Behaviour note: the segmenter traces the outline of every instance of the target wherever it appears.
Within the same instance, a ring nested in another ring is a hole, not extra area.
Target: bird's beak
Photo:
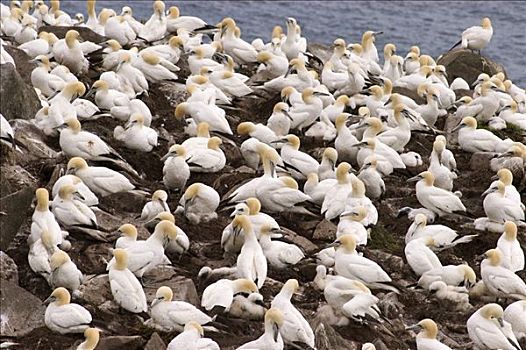
[[[498,175],[495,175],[491,177],[491,180],[494,181],[500,178],[499,177]]]
[[[170,151],[169,153],[165,154],[160,160],[163,162],[167,160],[172,154]]]
[[[284,77],[286,78],[291,73],[293,69],[293,67],[291,64],[288,68],[288,69]]]
[[[55,297],[53,296],[51,296],[49,297],[43,301],[44,306],[45,305],[48,305],[49,304],[55,300]]]
[[[152,308],[162,300],[162,298],[155,298],[152,302],[151,306]]]
[[[88,91],[85,96],[85,98],[88,98],[94,94],[95,90],[92,86]]]
[[[340,242],[336,240],[336,241],[333,242],[327,245],[327,248],[334,247],[334,248],[340,245]]]
[[[383,31],[376,31],[378,32],[374,32],[374,36],[380,35],[383,34]]]
[[[504,320],[500,317],[498,318],[497,319],[497,320],[501,328],[502,327],[503,329],[504,325]]]
[[[357,143],[351,146],[352,147],[357,147],[359,148],[366,145],[368,143],[366,142],[362,142],[364,141]]]
[[[462,128],[464,125],[461,123],[458,125],[453,129],[452,128],[452,132],[455,132]]]
[[[495,191],[493,187],[490,187],[490,188],[486,190],[486,191],[482,193],[481,198],[483,198],[489,194],[494,192]]]
[[[282,110],[284,111],[282,111],[284,115],[285,115],[292,121],[293,119],[288,111]]]
[[[408,179],[407,182],[417,182],[423,179],[422,178],[420,175],[416,175],[418,176],[415,176],[411,178]]]
[[[406,331],[412,330],[415,331],[419,331],[421,327],[417,324],[413,324],[415,325],[407,326],[405,328]]]
[[[289,141],[286,139],[280,139],[272,141],[269,143],[274,144],[282,143],[286,143]]]

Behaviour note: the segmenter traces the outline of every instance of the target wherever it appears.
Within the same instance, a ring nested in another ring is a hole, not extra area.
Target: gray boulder
[[[2,113],[7,120],[18,119],[30,119],[34,117],[37,112],[41,107],[40,102],[34,89],[26,83],[15,68],[10,64],[5,64],[1,66],[2,78],[0,81],[0,113]]]
[[[16,264],[12,258],[8,255],[2,251],[0,251],[0,279],[10,281],[14,283],[14,284],[18,284],[18,268]]]

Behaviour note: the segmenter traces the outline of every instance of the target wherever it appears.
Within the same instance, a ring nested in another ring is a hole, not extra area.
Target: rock
[[[80,257],[82,265],[86,267],[82,270],[88,274],[101,274],[106,273],[106,265],[108,261],[112,259],[112,251],[113,245],[108,243],[101,243],[97,244],[92,244],[84,250]]]
[[[460,49],[456,50],[450,51],[440,56],[436,64],[445,66],[448,75],[447,79],[450,84],[458,77],[463,78],[468,84],[472,84],[477,78],[480,73],[485,73],[491,76],[499,72],[506,74],[503,66],[495,62],[488,58],[472,52],[467,49]]]
[[[175,108],[179,103],[184,102],[188,98],[188,94],[186,91],[186,86],[180,83],[174,82],[164,81],[166,82],[159,83],[158,90],[164,94],[164,96],[169,103],[172,108]]]
[[[315,43],[309,43],[307,49],[307,51],[311,53],[315,56],[319,58],[322,62],[325,62],[329,60],[332,54],[332,50],[331,48],[321,44]]]
[[[31,332],[35,329],[44,326],[44,318],[45,308],[40,300],[32,294],[12,282],[5,280],[1,280],[0,287],[0,302],[2,306],[0,327],[0,335],[4,337],[22,337]]]
[[[162,286],[167,286],[171,288],[174,295],[173,300],[182,300],[190,303],[196,306],[200,306],[200,302],[194,282],[190,279],[182,276],[176,276],[177,274],[175,270],[172,266],[159,266],[144,275],[145,280],[147,281],[147,285],[144,289],[148,301],[153,300],[157,289]]]
[[[388,267],[390,271],[401,271],[404,267],[404,262],[402,258],[393,254],[388,253],[380,250],[369,250],[369,254],[373,256],[369,258],[372,260],[382,262],[382,265]]]
[[[0,193],[4,196],[11,194],[26,188],[31,187],[36,189],[38,184],[38,180],[26,170],[19,165],[14,165],[2,164],[2,170],[0,174]]]
[[[481,169],[489,169],[490,162],[497,154],[498,153],[488,152],[476,152],[472,154],[470,161],[470,169],[477,171]]]
[[[97,346],[97,350],[136,350],[141,349],[145,341],[142,337],[137,335],[138,336],[112,336],[106,337],[102,336]]]
[[[396,93],[404,95],[409,97],[414,100],[417,104],[425,104],[426,100],[419,96],[416,92],[416,91],[402,87],[394,87],[393,89],[393,93]]]
[[[64,38],[66,34],[69,30],[75,30],[79,32],[80,36],[83,40],[80,41],[88,41],[99,44],[109,39],[96,33],[90,29],[86,27],[82,27],[74,26],[76,27],[58,26],[42,26],[39,28],[39,32],[46,31],[46,32],[55,34],[59,39]]]
[[[80,286],[79,290],[81,293],[81,299],[87,303],[95,306],[99,306],[108,300],[114,300],[110,288],[109,279],[107,274],[99,275],[87,280]]]
[[[100,208],[112,214],[125,212],[132,213],[136,213],[141,211],[144,205],[148,202],[148,198],[142,195],[135,192],[121,192],[119,193],[115,193],[105,197],[99,197]]]
[[[325,219],[323,219],[316,227],[314,231],[312,239],[317,240],[326,240],[324,241],[334,240],[336,237],[337,226],[331,222]]]
[[[4,47],[6,50],[12,57],[15,61],[16,65],[16,69],[26,84],[31,84],[31,74],[33,69],[37,67],[36,63],[29,62],[31,58],[23,51],[13,46],[6,45]]]
[[[61,162],[64,158],[62,153],[57,152],[48,146],[46,137],[40,129],[31,121],[16,119],[12,125],[12,126],[15,131],[15,138],[18,144],[20,144],[23,151],[22,155],[17,151],[17,161],[18,163],[27,167],[35,162],[42,164],[46,167],[54,168],[49,170],[51,175],[56,164]]]
[[[16,264],[12,258],[2,251],[0,251],[0,280],[6,280],[18,285],[18,268]]]
[[[7,120],[10,120],[18,118],[23,119],[32,119],[41,107],[40,102],[34,89],[26,83],[15,68],[10,64],[5,64],[1,66],[2,78],[0,81],[0,113],[2,113]]]
[[[4,197],[0,199],[0,211],[6,214],[4,215],[0,215],[0,250],[7,250],[11,242],[16,235],[20,227],[27,217],[27,213],[29,209],[33,199],[35,188],[31,187],[28,187],[10,195]]]
[[[295,232],[286,228],[282,228],[285,234],[284,233],[284,238],[292,243],[297,245],[298,246],[305,252],[305,254],[309,255],[319,250],[317,246],[305,237],[301,236]]]
[[[316,349],[321,350],[357,350],[359,349],[356,343],[351,342],[341,337],[339,333],[330,325],[326,322],[322,320],[322,318],[319,314],[311,323],[311,327],[314,332],[316,344]]]
[[[157,332],[154,332],[150,338],[150,339],[146,345],[145,344],[144,350],[162,350],[166,349],[166,346],[164,342]]]

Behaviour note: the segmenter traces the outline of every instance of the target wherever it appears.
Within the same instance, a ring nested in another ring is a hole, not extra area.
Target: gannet
[[[14,149],[17,147],[15,141],[15,135],[13,130],[11,126],[4,116],[0,113],[0,128],[1,126],[0,135],[0,141],[4,142],[5,143]]]
[[[95,350],[98,344],[100,335],[100,330],[96,328],[87,328],[84,332],[85,341],[80,344],[79,345],[76,349],[77,350]]]
[[[499,238],[497,242],[497,247],[502,253],[502,257],[503,259],[501,263],[502,266],[509,269],[514,272],[523,270],[525,265],[525,260],[524,253],[518,240],[517,239],[517,226],[514,222],[510,221],[506,221],[504,224],[504,232]]]
[[[262,207],[272,212],[276,212],[289,211],[303,213],[309,215],[313,214],[300,205],[312,200],[309,196],[300,191],[297,183],[292,177],[284,176],[279,178],[268,178],[261,182],[255,190],[255,197],[260,200]]]
[[[303,103],[302,96],[302,95],[295,87],[291,86],[287,86],[282,88],[280,93],[281,101],[291,106],[295,106],[295,105]]]
[[[136,187],[123,175],[106,167],[95,167],[89,166],[83,158],[75,157],[70,159],[67,166],[67,170],[69,174],[73,174],[80,178],[92,191],[101,196],[104,197],[114,193],[132,190]]]
[[[49,280],[49,285],[53,288],[63,287],[75,293],[79,288],[83,280],[83,274],[71,260],[69,256],[65,251],[57,250],[50,258],[50,262],[51,272]]]
[[[248,213],[246,213],[251,222],[252,226],[257,237],[259,238],[259,234],[262,226],[267,225],[274,229],[279,229],[279,225],[273,217],[265,213],[261,212],[261,202],[256,198],[252,197],[246,199],[243,204],[245,205],[248,210]]]
[[[124,18],[124,19],[135,33],[135,34],[139,34],[140,30],[141,31],[144,26],[142,23],[133,18],[133,10],[128,6],[124,6],[121,11],[121,12],[120,16]]]
[[[44,188],[40,188],[36,190],[35,194],[37,202],[34,212],[32,216],[31,233],[28,239],[28,244],[32,244],[41,237],[41,234],[46,230],[52,237],[51,241],[53,245],[61,245],[63,242],[63,235],[60,227],[54,215],[49,209],[49,192]]]
[[[144,118],[141,114],[135,113],[130,116],[130,118],[123,129],[122,125],[115,127],[113,135],[115,139],[124,143],[127,148],[145,152],[149,152],[158,145],[158,135],[156,131],[148,126],[144,125]]]
[[[115,301],[122,308],[133,313],[137,313],[146,312],[148,308],[145,294],[141,285],[137,278],[128,268],[128,254],[126,250],[122,249],[115,249],[113,252],[115,262],[109,269],[108,275],[110,284],[110,288]]]
[[[149,20],[144,24],[144,26],[139,33],[138,37],[145,40],[150,43],[157,41],[161,39],[165,36],[167,27],[167,20],[165,12],[165,5],[163,1],[157,0],[153,4],[153,13]]]
[[[90,207],[78,199],[82,196],[73,185],[63,185],[59,190],[57,195],[53,200],[51,204],[52,211],[55,216],[56,220],[66,227],[77,226],[93,228],[97,228],[98,227],[96,215]]]
[[[60,45],[61,41],[59,41],[53,45],[53,55],[57,62],[66,66],[75,74],[81,73],[86,74],[89,67],[89,62],[84,56],[79,40],[80,34],[75,30],[69,30],[66,34],[64,41],[65,45]]]
[[[135,226],[131,224],[124,224],[119,227],[117,231],[121,233],[121,236],[116,240],[115,244],[115,248],[118,249],[124,249],[129,247],[134,244],[137,240],[137,234],[138,234],[137,230]]]
[[[414,111],[421,116],[429,127],[433,127],[437,121],[438,117],[445,114],[445,111],[440,109],[439,104],[439,99],[440,95],[438,90],[430,84],[420,84],[419,87],[424,85],[426,103],[417,107]]]
[[[189,151],[186,157],[186,161],[191,172],[216,172],[221,170],[225,166],[226,160],[224,153],[219,147],[222,143],[222,140],[218,137],[211,137],[208,141],[207,148],[197,148]]]
[[[406,259],[408,263],[417,276],[419,277],[426,272],[433,269],[442,267],[442,265],[439,259],[436,255],[429,247],[434,247],[435,243],[432,237],[425,237],[414,239],[407,243],[404,250]]]
[[[206,222],[215,219],[217,216],[216,210],[219,205],[220,199],[219,194],[211,187],[201,183],[194,183],[188,187],[181,198],[179,205],[183,208],[185,217],[195,224],[197,224],[202,221]]]
[[[234,232],[234,236],[238,235],[237,231],[243,231],[244,241],[243,245],[237,258],[237,273],[239,277],[251,280],[255,282],[260,289],[263,285],[267,275],[267,259],[255,235],[249,218],[245,215],[240,215],[235,217],[232,225]]]
[[[121,45],[123,46],[132,44],[135,40],[137,36],[136,32],[134,30],[126,18],[132,16],[126,16],[123,9],[123,14],[118,16],[110,16],[106,21],[104,27],[104,35],[108,38],[115,40]]]
[[[152,46],[146,48],[141,52],[150,52],[155,54],[159,57],[165,59],[173,64],[177,64],[183,51],[183,42],[181,38],[177,36],[172,36],[167,44],[158,45]]]
[[[111,116],[120,120],[124,121],[128,121],[133,114],[139,114],[143,116],[144,120],[144,125],[148,127],[151,125],[152,117],[151,111],[146,104],[142,101],[138,99],[131,99],[127,105],[119,106],[115,106],[110,109]],[[105,73],[100,77],[102,78]]]
[[[256,190],[261,184],[266,183],[268,179],[272,179],[276,177],[275,166],[282,160],[276,150],[262,143],[256,148],[256,150],[260,157],[263,165],[264,174],[245,183],[235,189],[228,197],[228,201],[231,203],[240,201],[252,197],[256,197]]]
[[[455,44],[452,48],[453,48],[459,45],[464,49],[468,49],[480,52],[480,50],[486,47],[489,43],[491,39],[493,34],[493,30],[490,18],[486,17],[482,19],[481,26],[473,26],[463,31],[461,40]]]
[[[201,311],[191,304],[184,301],[172,301],[173,293],[169,287],[163,286],[158,288],[154,298],[151,304],[151,316],[156,325],[158,325],[166,331],[173,331],[175,330],[181,332],[187,323],[193,321],[201,325],[211,322],[213,319]]]
[[[223,69],[223,65],[210,58],[213,56],[213,52],[207,53],[203,46],[197,46],[190,51],[191,55],[188,58],[188,63],[190,71],[192,75],[196,75],[200,73],[202,68],[206,67],[211,70],[218,70]]]
[[[433,68],[426,65],[421,67],[413,73],[409,75],[406,75],[397,80],[394,84],[395,87],[401,87],[406,88],[413,91],[417,90],[418,86],[425,83],[429,83],[433,72]]]
[[[251,122],[243,122],[237,125],[237,133],[241,135],[248,135],[266,144],[270,144],[278,140],[279,138],[273,130],[269,127],[263,124],[259,123],[256,124]]]
[[[437,341],[438,329],[437,324],[433,320],[429,319],[424,319],[419,322],[415,325],[408,328],[409,329],[421,329],[416,338],[417,350],[451,350],[451,348],[445,345],[438,340]]]
[[[365,164],[366,160],[370,159],[374,156],[377,161],[377,170],[384,175],[390,175],[394,170],[393,162],[396,163],[398,168],[404,168],[405,166],[400,156],[394,150],[378,141],[374,138],[366,138],[366,139],[353,145],[354,148],[359,150],[356,157],[358,165],[361,167]]]
[[[526,316],[526,300],[517,301],[509,305],[504,311],[504,320],[510,323],[512,327],[514,333],[517,339],[522,339],[526,338],[526,323],[523,321]]]
[[[313,87],[315,80],[311,73],[306,69],[304,61],[298,58],[294,58],[289,62],[289,66],[288,70],[286,74],[275,78],[265,83],[263,86],[264,89],[272,91],[280,91],[286,87],[292,87],[301,92],[308,87]],[[294,74],[289,74],[293,69],[298,73]]]
[[[281,149],[281,157],[285,167],[290,173],[293,178],[300,180],[306,178],[311,173],[318,173],[319,164],[315,159],[306,153],[300,151],[300,139],[294,135],[288,135],[278,142],[285,142]]]
[[[474,239],[477,235],[468,235],[459,237],[456,231],[444,225],[427,225],[427,217],[423,214],[418,214],[414,217],[414,221],[408,229],[405,238],[406,245],[412,240],[427,237],[432,237],[437,248],[450,247],[460,243],[467,243]]]
[[[137,58],[132,59],[132,55],[127,52],[118,52],[118,63],[115,69],[117,77],[119,80],[122,90],[128,98],[132,98],[137,95],[142,94],[147,94],[149,86],[148,81],[153,79],[146,73],[153,74],[152,71],[158,71],[157,66],[160,61],[157,57],[153,57],[151,53],[146,53]],[[114,98],[119,98],[113,103],[118,106],[124,106],[130,103],[122,100],[122,95],[115,96],[113,91],[110,96]],[[155,72],[160,74],[158,78],[161,80],[167,76],[170,78],[174,78],[168,70],[159,69],[163,72]],[[148,62],[144,61],[143,56],[145,56]],[[157,77],[152,80],[156,81]]]
[[[324,66],[321,75],[321,82],[331,91],[339,90],[345,87],[348,82],[349,76],[347,71],[341,71],[335,70],[332,63],[329,60]],[[345,69],[347,70],[347,66]]]
[[[196,123],[206,122],[209,126],[210,131],[216,131],[225,133],[231,135],[233,134],[225,117],[225,111],[214,105],[209,105],[202,102],[194,102],[192,103],[184,102],[178,104],[175,110],[175,118],[180,119],[187,115],[188,115],[194,119]]]
[[[311,327],[304,317],[291,302],[292,295],[298,291],[299,287],[298,281],[294,279],[289,279],[283,286],[281,290],[274,298],[271,304],[271,307],[280,310],[283,314],[284,323],[279,329],[279,331],[285,344],[295,344],[297,345],[304,344],[312,348],[315,346],[315,341],[314,334]]]
[[[491,185],[489,189],[484,192],[481,196],[485,196],[483,203],[484,211],[490,221],[499,222],[512,221],[517,223],[525,220],[525,213],[521,206],[521,204],[505,196],[506,186],[503,182],[497,180],[497,183]]]
[[[202,28],[207,26],[207,23],[200,18],[191,16],[180,16],[180,12],[178,7],[173,6],[168,9],[167,26],[167,32],[171,33],[176,32],[179,28],[183,28],[189,31],[191,31]]]
[[[52,191],[52,197],[55,198],[59,193],[60,188],[66,185],[72,185],[79,194],[80,195],[77,199],[82,202],[88,206],[96,206],[99,202],[97,196],[83,183],[81,179],[74,175],[63,175],[54,183]]]
[[[47,123],[49,128],[55,128],[63,124],[70,119],[77,119],[77,115],[75,107],[71,103],[76,97],[84,94],[86,90],[84,84],[80,82],[73,81],[66,84],[62,90],[54,97],[49,102]],[[38,120],[36,116],[34,118]]]
[[[184,331],[171,340],[167,347],[167,350],[176,350],[180,349],[197,350],[220,350],[219,346],[216,342],[209,338],[203,338],[204,332],[202,326],[198,322],[190,321],[184,325]]]
[[[252,88],[246,85],[234,72],[227,70],[223,71],[213,71],[210,75],[210,82],[226,94],[227,96],[242,97],[249,94],[253,92]]]
[[[503,255],[501,251],[497,249],[491,249],[484,254],[485,258],[481,264],[481,273],[482,279],[489,292],[497,297],[511,298],[516,299],[524,299],[526,296],[526,283],[517,275],[513,272],[502,266],[502,259]]]
[[[322,157],[318,171],[318,177],[320,181],[328,179],[335,179],[335,169],[338,158],[337,150],[331,147],[326,147],[323,152]]]
[[[391,43],[384,45],[384,57],[383,76],[394,82],[399,79],[403,75],[403,71],[404,59],[400,56],[396,55],[396,46]]]
[[[445,144],[443,140],[439,139],[434,141],[433,146],[432,152],[430,158],[430,164],[428,170],[430,172],[433,174],[435,181],[434,183],[436,187],[438,187],[448,191],[452,191],[453,187],[453,180],[457,178],[457,175],[446,166],[442,164],[442,153],[445,149]]]
[[[159,56],[153,52],[141,52],[139,55],[132,63],[133,66],[141,71],[149,82],[159,82],[163,80],[177,80],[177,75],[173,72],[179,71],[179,68],[167,60]]]
[[[289,112],[289,105],[283,102],[279,102],[274,106],[272,115],[268,118],[266,126],[271,130],[272,130],[277,137],[281,136],[285,136],[289,134],[291,122],[291,118]]]
[[[323,109],[323,103],[319,96],[324,95],[324,92],[317,91],[311,87],[307,87],[301,92],[302,102],[295,104],[290,108],[289,113],[291,120],[291,129],[299,129],[300,131],[314,123],[322,111]]]
[[[109,146],[99,137],[93,133],[81,130],[81,123],[76,119],[71,119],[66,122],[67,127],[60,131],[59,143],[64,154],[69,157],[81,157],[87,160],[98,160],[106,158],[121,158],[116,151]]]
[[[476,276],[474,271],[468,264],[462,264],[458,265],[448,265],[434,268],[423,273],[418,282],[419,286],[427,289],[434,282],[441,281],[450,286],[459,286],[461,285],[467,288],[471,288],[476,282]]]
[[[264,321],[265,332],[256,340],[246,343],[235,350],[250,349],[257,349],[280,350],[284,348],[284,339],[281,332],[285,324],[285,317],[283,311],[276,307],[274,307],[265,312],[265,323]]]
[[[53,242],[53,236],[46,229],[37,240],[30,245],[28,256],[28,262],[31,269],[34,272],[44,277],[48,282],[52,271],[50,263],[50,259],[53,254],[59,249]]]
[[[352,162],[356,161],[356,155],[359,150],[353,146],[359,143],[358,139],[354,136],[345,123],[347,123],[348,114],[342,113],[337,116],[335,121],[335,125],[337,132],[337,136],[335,140],[334,146],[338,153],[339,160],[347,162]]]
[[[421,155],[415,152],[412,151],[400,154],[400,156],[406,167],[417,167],[423,165],[423,161]]]
[[[202,295],[201,304],[206,310],[215,313],[221,312],[229,310],[232,304],[234,296],[239,293],[255,293],[259,291],[256,285],[253,281],[246,279],[238,279],[234,280],[222,279],[206,287]]]
[[[437,299],[447,300],[456,304],[456,310],[468,310],[472,307],[469,303],[469,293],[468,289],[462,286],[452,286],[448,285],[444,282],[440,281],[435,281],[430,284],[428,288],[429,292],[433,294]]]
[[[375,155],[370,155],[366,160],[360,169],[358,177],[364,184],[366,189],[366,196],[372,199],[376,199],[380,198],[384,194],[386,189],[385,184],[382,178],[382,174],[377,170],[377,159]]]
[[[35,59],[37,57],[41,55],[46,55],[50,53],[52,46],[55,42],[56,36],[48,34],[50,33],[43,31],[38,34],[38,38],[27,42],[18,46],[19,49],[24,51],[31,59]]]
[[[362,283],[358,281],[354,281],[356,287],[353,291],[354,296],[344,303],[341,308],[341,314],[350,319],[363,323],[367,318],[371,318],[377,321],[381,321],[381,312],[377,305],[379,299],[371,293],[371,291]]]
[[[517,102],[511,100],[510,104],[504,106],[500,110],[498,117],[505,121],[506,124],[511,124],[517,126],[523,130],[526,130],[526,113],[518,113],[518,107]]]
[[[434,178],[432,173],[428,171],[421,173],[418,175],[407,180],[413,182],[417,181],[416,188],[416,195],[418,200],[424,207],[440,216],[442,216],[459,211],[465,212],[467,210],[459,198],[451,192],[434,186]]]
[[[70,303],[71,298],[69,293],[65,288],[59,287],[54,290],[48,299],[46,299],[45,303],[50,302],[46,309],[45,316],[45,324],[50,330],[61,334],[76,333],[83,333],[89,326],[92,321],[92,317],[89,311],[82,306],[74,303]]]
[[[270,51],[260,51],[257,56],[257,61],[261,63],[257,71],[258,75],[261,75],[264,80],[270,80],[286,74],[288,67],[289,62],[285,55],[274,54],[274,53]]]
[[[260,237],[259,242],[263,252],[270,266],[279,269],[283,269],[295,265],[305,257],[303,251],[296,245],[271,239],[271,233],[279,233],[268,224],[264,224],[260,230]]]
[[[458,140],[460,146],[464,151],[471,152],[494,152],[501,148],[504,141],[490,131],[482,129],[477,129],[477,122],[475,118],[469,117],[465,117],[459,125],[453,129],[453,132],[459,129]]]
[[[462,78],[460,77],[456,77],[450,85],[450,89],[454,91],[457,90],[470,90],[469,84]]]
[[[236,63],[243,64],[254,62],[258,61],[257,60],[257,52],[254,47],[245,41],[235,35],[235,30],[236,24],[233,19],[228,17],[222,20],[221,25],[221,42],[224,52],[233,58]]]
[[[118,91],[114,89],[110,89],[108,83],[103,80],[96,80],[93,84],[90,90],[87,95],[89,95],[95,91],[95,102],[98,107],[102,110],[110,110],[114,107],[119,106],[125,106],[129,105],[130,101],[129,97],[125,93]]]
[[[336,245],[335,266],[335,270],[337,274],[351,279],[356,279],[366,284],[380,282],[391,282],[391,279],[388,275],[378,264],[371,260],[357,254],[356,250],[356,240],[353,234],[345,234],[336,239],[334,243]]]
[[[366,192],[365,185],[358,177],[353,176],[351,179],[352,190],[346,199],[344,211],[347,212],[353,211],[355,208],[362,207],[366,207],[366,217],[361,221],[364,226],[368,227],[372,225],[376,225],[378,221],[378,212],[376,208],[370,199],[366,196]]]
[[[386,145],[398,152],[401,152],[410,140],[411,138],[411,128],[408,119],[414,118],[412,116],[404,104],[397,104],[394,108],[394,117],[399,126],[386,130],[377,135],[377,139]]]
[[[164,161],[163,174],[163,184],[169,189],[182,191],[190,176],[190,170],[188,165],[185,160],[186,152],[184,146],[176,144],[171,146],[167,154],[160,159]]]
[[[337,184],[337,180],[332,178],[324,180],[320,182],[317,174],[313,172],[313,173],[308,174],[305,184],[303,189],[304,193],[311,197],[312,201],[318,205],[322,205],[326,195],[327,191],[331,188],[336,184]]]
[[[263,319],[266,311],[265,305],[263,301],[263,296],[258,293],[251,293],[247,296],[241,294],[235,295],[232,304],[228,312],[229,315],[238,318],[250,320],[259,320]]]
[[[505,186],[505,197],[517,203],[524,211],[525,207],[522,203],[520,194],[516,188],[513,184],[513,174],[508,168],[502,168],[498,170],[496,175],[492,177],[493,182],[491,184],[489,188],[493,187],[500,180]]]
[[[344,211],[347,197],[352,191],[351,180],[349,173],[352,168],[349,163],[343,162],[337,166],[336,173],[337,184],[330,188],[327,192],[323,202],[321,212],[325,217],[326,219],[331,220],[339,216]]]
[[[510,323],[503,320],[504,313],[502,307],[497,304],[486,304],[470,316],[466,324],[469,336],[473,342],[475,346],[481,349],[492,349],[515,350],[520,350],[521,348],[512,331]]]
[[[356,206],[352,210],[344,212],[340,216],[340,220],[338,224],[336,234],[336,239],[343,235],[347,233],[352,233],[355,237],[357,245],[367,245],[368,236],[368,232],[362,223],[367,215],[367,209],[362,206]]]
[[[163,220],[157,224],[153,233],[147,240],[143,240],[137,241],[126,248],[128,259],[127,268],[138,277],[142,277],[144,273],[165,262],[164,255],[164,251],[170,241],[176,239],[178,231],[174,223],[167,220]],[[107,269],[109,269],[115,264],[115,260],[113,258],[108,264]]]
[[[168,194],[163,190],[158,190],[153,193],[150,202],[146,203],[142,210],[140,219],[144,221],[150,221],[161,212],[167,211],[170,212],[170,208],[166,202],[168,199]]]

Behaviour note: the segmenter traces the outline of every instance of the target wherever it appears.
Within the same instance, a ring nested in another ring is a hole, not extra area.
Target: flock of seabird
[[[519,340],[526,337],[526,284],[516,272],[524,270],[524,252],[516,236],[525,230],[525,207],[515,180],[525,176],[526,144],[500,138],[491,130],[509,127],[526,131],[526,93],[501,72],[492,76],[482,73],[473,83],[457,78],[449,85],[446,69],[414,45],[405,57],[399,56],[393,43],[384,46],[382,67],[374,40],[381,32],[366,31],[360,43],[347,44],[343,38],[334,39],[332,56],[323,64],[320,76],[311,68],[321,61],[307,51],[307,41],[294,17],[286,19],[286,32],[276,25],[269,42],[259,39],[247,43],[231,17],[213,26],[196,17],[179,15],[179,8],[154,0],[152,15],[144,24],[134,18],[132,8],[124,6],[120,14],[107,7],[96,13],[95,0],[87,0],[87,20],[80,12],[72,17],[60,9],[60,0],[12,1],[9,7],[1,3],[1,64],[17,64],[3,47],[10,44],[25,52],[37,66],[31,73],[31,82],[43,105],[32,121],[43,133],[58,140],[62,152],[67,158],[66,172],[50,190],[38,188],[29,238],[29,266],[46,280],[53,291],[46,302],[45,324],[53,333],[83,333],[86,339],[76,349],[95,349],[101,335],[88,310],[76,302],[85,276],[67,252],[76,241],[69,242],[67,228],[80,227],[97,232],[98,199],[118,192],[137,191],[136,184],[120,172],[139,173],[100,136],[82,129],[82,122],[109,116],[123,123],[114,130],[113,137],[126,148],[142,153],[158,147],[159,133],[150,125],[155,116],[141,98],[148,94],[149,86],[165,80],[185,82],[188,99],[175,107],[174,118],[185,121],[186,140],[165,150],[162,189],[155,189],[150,201],[136,212],[152,234],[140,241],[137,226],[123,222],[107,270],[113,300],[126,312],[151,316],[145,323],[158,330],[181,332],[168,344],[168,349],[220,349],[214,338],[216,314],[261,321],[265,333],[237,349],[315,349],[316,341],[312,327],[290,299],[301,289],[298,281],[290,278],[269,302],[258,292],[266,283],[269,271],[289,269],[307,259],[303,249],[283,238],[283,230],[273,216],[286,212],[322,217],[338,224],[334,242],[316,254],[318,263],[314,283],[302,287],[319,289],[328,303],[320,308],[332,325],[389,322],[378,306],[377,290],[401,292],[379,261],[374,261],[359,253],[370,240],[379,216],[376,206],[386,191],[385,177],[402,169],[430,164],[427,170],[407,180],[416,182],[416,197],[422,208],[402,208],[413,222],[405,235],[405,260],[418,279],[417,286],[457,305],[458,309],[472,313],[465,326],[475,349],[520,350]],[[232,207],[232,220],[218,239],[235,264],[214,269],[205,265],[198,278],[215,278],[202,292],[200,308],[184,301],[174,300],[171,288],[161,286],[150,301],[143,290],[143,276],[158,266],[173,263],[164,253],[184,254],[193,242],[176,223],[174,215],[185,217],[193,226],[216,219],[220,205]],[[476,229],[502,233],[494,248],[483,253],[479,277],[468,264],[443,265],[436,252],[461,244],[469,245],[476,235],[464,236],[449,227],[433,223],[444,216],[463,215],[467,210],[459,191],[453,192],[459,171],[448,138],[456,136],[463,152],[495,152],[490,164],[495,180],[482,195],[485,216],[474,220]],[[221,144],[231,141],[234,132],[246,139],[239,147],[245,165],[257,174],[222,198],[213,187],[192,180],[195,173],[218,173],[229,163]],[[238,99],[263,96],[262,92],[282,97],[265,124],[244,120],[234,128],[226,112]],[[416,345],[419,350],[451,349],[438,339],[439,329],[432,319],[424,319],[406,329],[416,331]],[[481,25],[466,29],[457,45],[479,53],[487,46],[494,32],[489,18],[483,18]],[[80,40],[79,32],[71,27],[62,40],[52,33],[38,30],[41,26],[86,27],[108,39],[100,44]],[[404,151],[416,131],[436,135],[428,163],[419,153]],[[302,150],[302,141],[313,138],[329,144],[319,160]],[[15,132],[2,115],[1,139],[17,152]],[[461,121],[450,133],[437,128],[438,120],[455,116]],[[495,300],[474,311],[469,303],[471,292]],[[94,68],[101,73],[89,87],[78,79]],[[190,76],[180,77],[178,63],[182,56],[187,57]],[[258,62],[254,77],[243,75],[239,69]],[[392,91],[400,87],[426,101],[420,105],[409,96]],[[167,206],[168,195],[181,194],[177,209]],[[87,59],[94,53],[102,53],[102,59],[94,64]],[[457,97],[456,90],[472,90],[469,96]],[[99,161],[111,162],[111,167],[96,165]],[[369,342],[362,349],[376,349]]]

